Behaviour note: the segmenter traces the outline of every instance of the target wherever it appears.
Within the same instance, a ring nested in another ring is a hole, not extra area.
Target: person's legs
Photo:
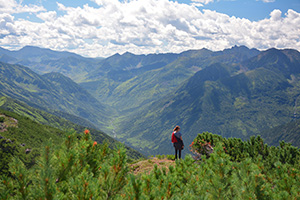
[[[181,150],[179,150],[179,159],[181,159]]]
[[[175,147],[175,159],[177,159],[177,149]]]

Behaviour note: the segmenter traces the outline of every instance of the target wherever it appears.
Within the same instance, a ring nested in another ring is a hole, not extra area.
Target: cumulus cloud
[[[271,19],[272,20],[276,21],[281,19],[281,16],[282,12],[280,10],[276,9],[274,10],[270,13]]]
[[[6,35],[7,36],[11,34],[15,34],[15,29],[14,31],[13,25],[14,17],[8,14],[0,14],[0,38],[2,37],[3,39]]]
[[[272,11],[269,18],[255,22],[244,18],[231,17],[225,14],[205,9],[201,11],[194,6],[166,0],[135,0],[119,2],[118,0],[92,0],[99,5],[95,8],[85,5],[81,7],[68,7],[58,2],[57,7],[64,13],[59,15],[54,11],[39,12],[35,15],[44,21],[41,23],[31,22],[27,20],[15,19],[10,13],[0,14],[0,45],[4,47],[34,45],[57,50],[67,50],[87,56],[107,56],[128,51],[138,54],[145,54],[157,52],[181,52],[185,50],[205,48],[213,50],[220,50],[236,45],[245,45],[251,48],[265,49],[273,47],[282,48],[292,48],[300,50],[300,14],[293,10],[288,10],[285,14],[277,9]]]

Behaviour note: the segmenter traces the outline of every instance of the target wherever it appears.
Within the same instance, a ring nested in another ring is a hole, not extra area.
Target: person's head
[[[177,131],[176,132],[180,131],[180,126],[177,125],[174,129],[173,131]]]

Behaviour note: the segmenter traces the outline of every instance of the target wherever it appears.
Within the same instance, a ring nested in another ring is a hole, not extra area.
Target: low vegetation
[[[296,199],[300,198],[300,176],[299,149],[283,142],[280,147],[268,147],[260,137],[254,137],[247,141],[243,141],[234,138],[228,139],[209,133],[198,134],[189,148],[194,152],[201,152],[202,143],[211,143],[215,151],[208,156],[202,155],[200,160],[195,160],[188,154],[184,160],[174,160],[172,165],[160,168],[156,162],[164,162],[156,158],[150,158],[136,163],[146,162],[154,168],[140,173],[135,173],[131,170],[137,167],[132,164],[128,163],[125,149],[122,145],[112,150],[105,144],[100,145],[91,139],[91,135],[87,129],[85,132],[80,134],[72,133],[66,135],[62,145],[55,145],[51,141],[43,147],[43,152],[35,166],[28,169],[18,158],[14,158],[10,165],[11,176],[2,176],[0,188],[1,199]]]

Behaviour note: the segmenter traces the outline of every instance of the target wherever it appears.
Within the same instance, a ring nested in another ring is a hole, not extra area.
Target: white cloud
[[[25,12],[32,13],[36,13],[41,11],[45,11],[45,8],[41,7],[43,6],[31,5],[22,5],[22,1],[16,2],[18,1],[12,0],[0,0],[0,13],[8,13],[12,14],[13,13],[27,13]]]
[[[281,19],[281,16],[282,12],[280,10],[276,9],[274,10],[270,13],[271,19],[272,20],[276,21]]]
[[[214,2],[214,0],[192,0],[192,2],[195,2],[203,4],[208,4]]]
[[[117,0],[91,0],[93,1],[99,5],[105,6],[110,5],[120,5],[121,3]]]
[[[67,7],[60,3],[56,5],[64,13],[59,15],[54,11],[41,12],[35,15],[45,22],[38,23],[13,18],[10,13],[0,14],[0,46],[8,47],[15,46],[33,45],[60,50],[69,50],[87,56],[108,56],[118,52],[122,53],[128,51],[138,54],[160,52],[181,52],[185,50],[205,48],[213,50],[220,50],[236,45],[245,45],[251,48],[265,49],[271,47],[300,49],[300,14],[292,10],[282,14],[277,8],[270,13],[270,18],[259,21],[254,21],[229,16],[215,11],[207,10],[201,11],[194,6],[166,0],[134,0],[121,2],[108,0],[93,0],[100,6],[96,8],[85,5],[81,7]]]
[[[265,3],[272,3],[276,1],[277,0],[255,0],[257,1],[261,1]]]
[[[0,38],[3,37],[4,37],[11,34],[15,34],[15,29],[14,31],[13,25],[14,17],[8,14],[0,14]]]
[[[200,3],[191,3],[192,6],[199,7],[203,7],[204,5]]]
[[[45,21],[53,21],[55,20],[57,15],[56,11],[50,11],[48,12],[44,12],[37,14],[37,17]]]

